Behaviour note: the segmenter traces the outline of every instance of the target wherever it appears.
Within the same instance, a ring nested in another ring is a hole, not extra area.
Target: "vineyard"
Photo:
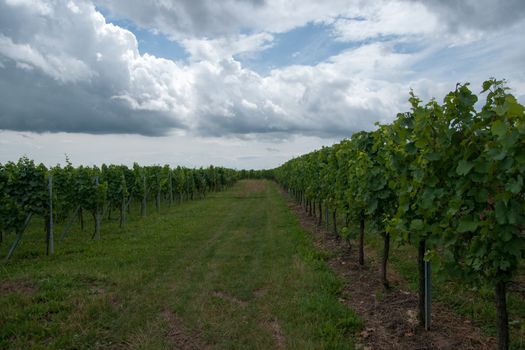
[[[10,259],[22,239],[24,232],[34,216],[44,217],[46,237],[46,253],[53,256],[55,249],[55,234],[54,225],[60,223],[62,227],[58,241],[64,240],[75,221],[84,229],[85,215],[91,215],[93,219],[92,239],[101,239],[101,225],[104,218],[111,220],[112,213],[117,213],[120,227],[125,224],[126,216],[131,213],[131,205],[134,201],[140,204],[140,216],[146,216],[148,202],[153,202],[157,211],[162,204],[171,206],[175,203],[196,198],[205,198],[208,192],[220,191],[230,186],[237,180],[239,173],[234,170],[212,166],[205,169],[191,169],[179,167],[172,169],[168,166],[140,166],[136,164],[131,168],[113,165],[98,167],[73,167],[68,159],[65,167],[56,166],[48,169],[42,164],[38,165],[26,158],[22,158],[16,163],[8,163],[0,166],[0,243],[12,234],[16,236],[5,259]]]
[[[434,100],[424,104],[414,93],[410,94],[411,112],[398,114],[392,124],[378,126],[376,131],[357,133],[339,143],[291,160],[275,170],[275,177],[311,215],[317,215],[319,222],[332,220],[334,232],[349,241],[357,237],[360,265],[364,264],[364,248],[365,226],[372,226],[383,242],[381,281],[388,288],[387,269],[392,240],[399,244],[412,245],[417,249],[417,266],[419,278],[419,296],[418,319],[421,326],[425,326],[425,302],[428,302],[425,283],[425,262],[432,262],[439,272],[445,273],[473,286],[491,285],[495,298],[499,349],[509,349],[509,323],[507,305],[507,288],[516,276],[525,256],[525,188],[523,184],[525,173],[525,110],[507,90],[502,81],[491,80],[484,82],[482,93],[486,94],[486,100],[480,110],[475,110],[479,98],[465,85],[459,85],[445,97],[443,105]],[[343,227],[337,227],[337,216],[344,217]]]
[[[510,94],[503,81],[490,80],[482,84],[484,102],[464,84],[459,84],[440,103],[434,100],[425,103],[410,92],[411,111],[398,114],[391,124],[379,125],[372,131],[361,131],[337,144],[295,158],[272,170],[237,170],[219,167],[192,169],[183,167],[126,165],[74,166],[67,158],[65,166],[46,167],[26,158],[0,165],[0,250],[5,256],[3,278],[18,281],[27,295],[13,293],[12,281],[0,286],[0,304],[9,310],[0,319],[0,345],[20,348],[36,339],[54,348],[127,346],[135,341],[138,348],[207,348],[204,344],[214,344],[221,348],[353,348],[347,340],[361,327],[357,316],[340,303],[340,281],[329,271],[322,253],[315,251],[275,182],[320,226],[327,225],[338,244],[358,253],[358,265],[365,266],[369,257],[365,255],[367,245],[377,247],[380,259],[380,283],[386,293],[394,287],[387,274],[393,255],[416,273],[419,328],[431,331],[431,275],[456,283],[458,290],[467,289],[481,301],[480,291],[490,287],[490,300],[482,302],[495,308],[495,317],[489,318],[495,325],[499,349],[523,348],[523,315],[509,320],[509,286],[522,288],[525,251],[525,108]],[[86,322],[72,323],[67,312],[47,311],[54,308],[71,310],[85,298],[98,313],[86,307],[81,317],[93,321],[85,332]],[[181,322],[162,302],[169,299],[171,307],[186,318],[193,331],[168,330]],[[110,333],[102,319],[127,317],[132,320],[129,327],[113,324],[118,333]],[[41,309],[30,311],[31,323],[20,323],[20,312],[36,301]],[[40,244],[38,253],[25,249],[24,238]],[[61,329],[45,326],[50,319],[64,327],[64,338],[60,336]],[[38,288],[47,293],[45,298],[32,296]],[[522,295],[516,305],[517,310],[525,310]],[[129,224],[129,234],[114,238]],[[63,290],[48,285],[53,279]],[[158,319],[159,308],[163,310],[163,320]],[[81,265],[88,251],[90,258]],[[137,330],[145,334],[138,340]],[[146,304],[143,316],[139,309]],[[71,298],[64,290],[71,289]]]

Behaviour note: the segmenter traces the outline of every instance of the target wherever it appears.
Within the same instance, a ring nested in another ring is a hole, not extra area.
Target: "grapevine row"
[[[424,262],[429,259],[443,271],[454,274],[473,284],[490,284],[494,289],[497,313],[498,344],[500,349],[509,349],[509,339],[506,294],[507,285],[515,275],[521,260],[525,257],[525,188],[523,183],[525,175],[525,109],[507,89],[504,82],[492,79],[483,83],[484,104],[478,109],[478,96],[470,90],[468,84],[460,84],[439,103],[433,100],[425,104],[411,91],[409,101],[412,109],[405,113],[400,113],[391,124],[379,125],[375,131],[357,133],[335,145],[292,159],[274,171],[277,180],[312,214],[318,215],[321,224],[324,209],[327,222],[329,210],[333,216],[333,230],[348,239],[355,234],[348,228],[350,222],[358,223],[359,263],[364,264],[363,240],[366,225],[372,225],[384,241],[381,278],[384,285],[388,286],[386,271],[391,239],[416,246],[418,250],[419,290],[419,321],[424,323]],[[335,218],[337,214],[345,218],[345,227],[338,231]]]
[[[0,243],[12,234],[16,237],[11,245],[6,259],[10,258],[21,241],[24,232],[34,216],[41,216],[45,218],[46,228],[46,245],[48,254],[54,254],[55,241],[53,223],[63,223],[65,228],[58,239],[64,239],[73,221],[78,219],[83,230],[85,215],[92,215],[94,224],[92,239],[99,239],[101,234],[101,223],[104,216],[110,218],[113,213],[118,213],[120,228],[124,224],[132,202],[140,202],[140,216],[146,216],[148,200],[153,200],[158,211],[163,202],[169,205],[186,200],[192,200],[196,197],[205,198],[207,193],[213,191],[220,191],[234,183],[239,177],[239,171],[220,167],[213,167],[194,169],[179,167],[173,169],[168,166],[140,166],[135,163],[132,168],[122,165],[106,165],[90,167],[82,166],[74,168],[68,159],[64,167],[58,166],[48,168],[24,157],[17,162],[9,162],[0,166]]]

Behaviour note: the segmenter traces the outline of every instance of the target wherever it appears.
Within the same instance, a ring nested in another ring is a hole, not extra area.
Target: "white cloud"
[[[257,104],[250,102],[244,99],[242,99],[241,103],[243,107],[248,108],[246,109],[256,110],[258,108]]]
[[[248,54],[256,51],[260,51],[268,48],[272,46],[273,36],[267,33],[258,33],[251,35],[238,35],[234,37],[214,39],[198,39],[200,38],[185,39],[181,41],[182,45],[190,55],[193,60],[201,60],[215,62],[240,54]]]
[[[34,68],[38,68],[46,74],[59,81],[64,82],[73,82],[83,80],[87,80],[91,78],[93,73],[83,61],[60,53],[41,53],[38,49],[34,48],[27,44],[15,44],[12,39],[0,34],[0,54],[7,58],[16,62],[18,67],[30,70]]]
[[[76,14],[78,14],[80,11],[79,7],[72,1],[69,1],[67,4],[67,6],[71,11],[72,12]]]
[[[364,6],[363,3],[358,4],[347,11],[351,15],[356,16],[349,18],[337,18],[334,23],[334,33],[339,40],[346,41],[361,41],[380,37],[397,36],[419,36],[434,33],[438,30],[439,26],[438,18],[429,11],[423,4],[415,2],[397,1],[375,1]]]
[[[11,6],[18,7],[24,7],[38,14],[43,15],[49,15],[53,13],[52,5],[42,0],[5,0],[6,4]]]
[[[3,71],[0,87],[7,94],[20,94],[2,105],[0,127],[15,129],[34,128],[30,130],[47,131],[135,132],[150,134],[165,133],[171,128],[185,125],[191,105],[191,78],[185,68],[172,61],[139,54],[137,41],[133,33],[107,22],[89,1],[45,3],[47,11],[29,1],[12,1],[0,6],[0,56],[5,64],[13,63],[13,67]],[[33,95],[36,100],[21,103]],[[34,69],[29,76],[28,69]]]
[[[199,167],[213,165],[242,169],[254,168],[258,169],[275,167],[295,156],[334,143],[337,139],[326,139],[310,136],[289,136],[284,143],[274,139],[266,139],[257,137],[244,139],[230,138],[201,137],[189,135],[172,135],[154,138],[137,135],[92,135],[80,133],[72,134],[68,133],[40,134],[26,132],[0,131],[0,163],[16,160],[24,155],[50,166],[65,163],[66,153],[74,165],[125,164],[129,166],[138,161],[143,165],[168,164],[175,166]]]
[[[117,17],[125,17],[144,28],[163,33],[174,40],[199,39],[236,38],[241,31],[248,29],[255,33],[281,33],[312,23],[323,23],[333,25],[335,34],[342,40],[357,41],[393,35],[400,36],[413,36],[442,34],[442,39],[451,35],[462,40],[474,40],[480,32],[506,27],[510,24],[523,20],[525,13],[525,3],[521,0],[507,0],[503,2],[496,0],[443,0],[439,1],[429,0],[334,0],[328,1],[306,0],[225,0],[218,2],[214,0],[183,0],[173,1],[151,0],[131,0],[125,1],[94,0],[97,4],[107,9]]]
[[[524,20],[525,12],[525,2],[522,0],[507,0],[503,1],[497,0],[464,0],[460,1],[452,0],[442,0],[438,1],[430,0],[407,0],[418,2],[423,4],[433,13],[439,18],[440,23],[448,28],[450,32],[459,32],[467,30],[492,31],[508,27],[513,24]]]
[[[211,38],[235,36],[244,29],[249,28],[257,32],[282,33],[310,22],[327,20],[344,12],[348,5],[348,0],[314,1],[288,0],[224,0],[220,1],[210,0],[187,0],[171,1],[149,0],[130,0],[126,1],[96,0],[97,4],[109,9],[113,14],[129,18],[142,27],[150,29],[152,28],[167,35],[176,40],[181,40],[189,38]]]
[[[376,121],[387,122],[407,107],[406,100],[409,88],[413,87],[425,97],[440,97],[458,81],[472,80],[477,85],[491,75],[512,77],[512,84],[522,96],[525,77],[520,72],[525,50],[515,48],[516,34],[524,29],[523,21],[515,20],[511,31],[500,29],[487,33],[474,26],[455,30],[454,34],[446,38],[447,28],[437,25],[441,16],[430,11],[428,3],[404,1],[380,2],[303,2],[295,9],[290,1],[214,2],[129,2],[129,8],[121,8],[121,2],[103,3],[115,11],[129,16],[139,24],[162,31],[178,39],[191,56],[187,62],[179,62],[139,53],[136,37],[132,32],[107,22],[90,1],[58,0],[54,2],[10,0],[0,4],[0,59],[4,67],[0,71],[0,93],[7,97],[0,108],[0,128],[19,130],[112,133],[166,134],[177,128],[191,134],[220,136],[227,135],[241,136],[266,134],[270,137],[286,137],[290,134],[316,135],[325,137],[348,136],[354,131],[373,128]],[[341,40],[363,42],[314,66],[297,65],[277,68],[265,76],[243,66],[242,57],[275,45],[274,34],[312,21],[332,25],[335,35]],[[244,25],[253,30],[249,35],[238,33]],[[211,21],[201,29],[196,26],[207,18]],[[253,16],[247,16],[247,10],[253,10]],[[388,40],[372,40],[390,36]],[[436,41],[437,35],[447,39]]]

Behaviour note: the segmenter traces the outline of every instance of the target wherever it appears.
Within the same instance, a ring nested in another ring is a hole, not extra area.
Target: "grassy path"
[[[58,253],[53,259],[42,256],[34,240],[39,235],[37,227],[22,245],[13,261],[0,267],[0,349],[105,348],[156,349],[182,348],[253,349],[289,348],[294,349],[353,348],[352,333],[359,328],[359,322],[354,313],[337,302],[342,285],[326,264],[324,255],[313,248],[310,235],[300,228],[296,217],[287,207],[275,184],[262,181],[241,181],[232,190],[212,195],[206,200],[187,203],[152,214],[142,220],[131,220],[125,229],[118,229],[116,222],[104,224],[101,241],[90,241],[88,233],[73,232],[71,237],[56,248]],[[8,248],[4,244],[0,249],[1,254]]]

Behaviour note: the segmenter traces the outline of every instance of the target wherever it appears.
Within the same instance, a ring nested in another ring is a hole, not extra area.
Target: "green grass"
[[[0,265],[0,349],[87,349],[98,348],[165,349],[174,348],[169,335],[171,326],[166,314],[175,315],[183,324],[184,331],[217,349],[272,349],[279,345],[293,349],[352,349],[354,333],[362,324],[354,313],[338,302],[342,283],[328,267],[322,254],[315,250],[309,234],[300,228],[296,217],[288,208],[276,185],[270,182],[242,181],[228,191],[210,195],[208,199],[189,202],[171,208],[163,207],[159,214],[150,206],[147,217],[142,220],[132,215],[125,228],[119,229],[116,221],[102,223],[102,240],[90,240],[92,226],[88,219],[85,233],[75,227],[65,241],[56,245],[56,256],[46,258],[41,222],[35,221],[10,262]],[[5,241],[0,247],[0,253],[4,256],[8,248]]]

